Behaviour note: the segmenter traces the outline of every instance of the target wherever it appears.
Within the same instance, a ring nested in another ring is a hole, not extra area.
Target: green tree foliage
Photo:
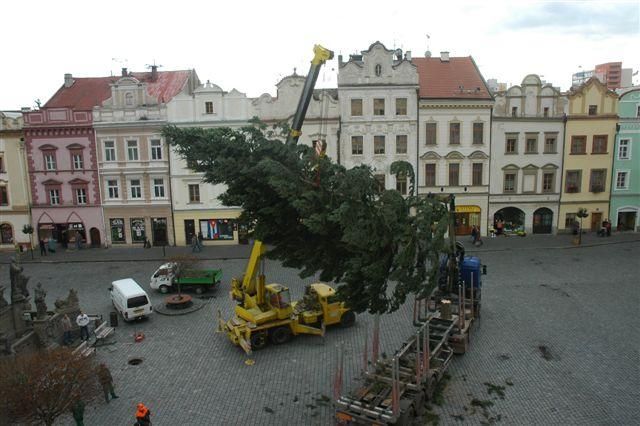
[[[444,235],[447,229],[447,206],[431,198],[403,197],[396,190],[381,190],[369,167],[362,166],[346,169],[324,156],[319,158],[310,146],[283,143],[284,133],[255,124],[241,129],[217,128],[213,129],[165,127],[162,134],[195,171],[204,173],[204,180],[213,184],[225,184],[228,190],[219,197],[225,205],[243,207],[242,220],[254,224],[254,237],[271,246],[268,257],[282,261],[285,266],[300,269],[302,278],[319,272],[321,280],[339,283],[338,294],[356,312],[382,313],[397,310],[409,294],[426,295],[435,284],[440,254],[444,248]],[[394,165],[394,172],[403,173],[413,181],[413,170],[409,171],[406,164]]]

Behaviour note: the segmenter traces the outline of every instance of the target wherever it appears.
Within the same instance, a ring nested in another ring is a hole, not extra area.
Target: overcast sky
[[[435,56],[445,49],[453,56],[473,56],[485,79],[494,78],[510,84],[519,84],[527,73],[538,73],[545,80],[565,90],[571,85],[571,73],[605,62],[622,61],[624,68],[640,69],[640,0],[614,1],[512,1],[492,0],[464,1],[351,1],[343,0],[303,1],[155,1],[90,1],[33,0],[2,2],[0,32],[2,62],[0,84],[0,111],[35,105],[36,98],[45,103],[62,84],[64,72],[79,77],[118,75],[123,65],[134,71],[144,71],[154,61],[162,66],[161,70],[195,69],[202,82],[209,80],[227,91],[235,88],[253,97],[267,92],[275,95],[275,84],[296,67],[299,74],[306,74],[314,45],[318,43],[344,56],[364,50],[377,40],[392,48],[411,50],[414,57],[423,56],[428,47]],[[337,63],[335,59],[327,64],[318,80],[318,87],[336,87]]]

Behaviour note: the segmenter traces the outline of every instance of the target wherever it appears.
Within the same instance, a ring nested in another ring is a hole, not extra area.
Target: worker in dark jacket
[[[112,376],[106,364],[101,363],[98,368],[97,374],[104,393],[105,401],[109,404],[109,394],[113,400],[119,397],[114,392],[113,380]]]
[[[137,404],[136,419],[136,426],[151,426],[150,415],[150,410],[142,403]]]

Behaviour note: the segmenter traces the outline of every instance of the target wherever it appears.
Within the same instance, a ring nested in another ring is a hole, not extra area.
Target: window
[[[351,99],[351,116],[362,116],[363,114],[363,103],[362,99]]]
[[[363,153],[363,136],[352,136],[351,139],[352,151],[352,155],[362,155]]]
[[[586,152],[586,136],[572,136],[571,145],[571,149],[570,153],[573,154],[585,154]]]
[[[87,203],[87,199],[86,188],[76,188],[75,191],[76,200],[76,204],[81,205],[83,205]]]
[[[13,236],[13,230],[11,225],[7,223],[4,223],[0,225],[0,242],[4,244],[13,244],[14,241]]]
[[[408,139],[407,135],[396,135],[396,154],[407,154],[407,139]]]
[[[508,193],[516,192],[516,173],[505,173],[504,176],[504,183],[503,192]]]
[[[136,140],[135,140],[128,140],[127,143],[128,160],[131,161],[139,161],[138,144]]]
[[[73,153],[72,156],[72,160],[73,168],[77,170],[82,169],[83,169],[83,157],[81,153]]]
[[[590,192],[595,193],[599,193],[605,191],[606,175],[606,169],[592,169],[590,179]]]
[[[0,186],[0,205],[4,206],[8,206],[9,204],[8,190],[7,186],[2,185],[4,186]]]
[[[629,159],[629,151],[630,143],[629,139],[622,139],[619,141],[618,152],[618,159],[620,160],[624,160]]]
[[[625,171],[618,171],[616,177],[616,189],[628,189],[628,178],[629,172]]]
[[[151,147],[151,159],[154,160],[162,160],[162,147],[161,140],[157,139],[153,139],[150,141]]]
[[[473,144],[483,144],[483,123],[473,123]]]
[[[3,156],[0,155],[0,173],[4,173],[5,171],[4,165],[4,161]]]
[[[505,154],[517,154],[517,136],[515,135],[507,135],[506,139],[505,148]]]
[[[44,155],[45,161],[45,166],[46,170],[56,170],[56,160],[55,153],[47,153]]]
[[[577,221],[577,214],[575,213],[566,213],[565,220],[565,228],[571,228]]]
[[[555,137],[547,136],[545,139],[544,153],[556,153],[556,139]]]
[[[579,193],[581,190],[581,170],[568,170],[566,173],[565,188],[565,192],[570,193]]]
[[[544,117],[548,117],[549,115],[549,107],[544,107],[543,114]]]
[[[118,199],[119,197],[119,190],[118,181],[116,180],[107,180],[107,184],[108,198],[111,199]]]
[[[425,186],[430,187],[436,186],[436,164],[426,164],[425,167]]]
[[[375,66],[375,70],[374,71],[376,76],[381,76],[382,68],[380,64],[376,64]]]
[[[375,98],[373,101],[373,114],[377,116],[381,116],[385,115],[385,99],[383,98]]]
[[[131,92],[127,92],[125,95],[125,104],[128,106],[132,106],[133,104],[133,95]]]
[[[165,193],[164,180],[161,178],[157,179],[153,179],[154,195],[155,198],[163,198],[165,197]]]
[[[477,186],[482,185],[483,171],[483,164],[481,163],[473,163],[472,168],[472,184],[473,186]]]
[[[460,144],[460,123],[450,123],[450,138],[449,143],[452,144],[456,144],[454,145]]]
[[[396,115],[407,115],[407,98],[396,98],[395,103],[396,101]]]
[[[606,135],[594,135],[593,138],[592,154],[606,154],[607,152],[607,146],[608,136]]]
[[[407,193],[407,176],[403,175],[400,174],[396,176],[396,190],[402,194],[402,195],[406,195]]]
[[[130,191],[130,195],[131,199],[138,199],[142,198],[141,189],[141,183],[139,179],[131,179],[129,183]]]
[[[49,189],[49,200],[51,205],[59,205],[60,203],[60,190],[56,188],[57,189]]]
[[[550,172],[552,173],[543,173],[542,191],[543,193],[547,193],[554,192],[555,174],[555,173]]]
[[[588,111],[588,115],[593,116],[593,115],[597,115],[597,105],[589,105]]]
[[[438,134],[436,132],[437,128],[436,123],[426,123],[426,145],[436,145],[437,141],[436,135]]]
[[[209,101],[208,101],[206,102],[205,103],[205,113],[208,114],[213,114],[213,102]]]
[[[192,203],[199,203],[200,199],[199,184],[189,184],[188,186],[189,198],[189,202]]]
[[[532,135],[527,135],[525,149],[525,153],[529,154],[533,153],[537,153],[537,137]]]
[[[449,165],[449,186],[458,186],[459,184],[459,164],[457,163],[452,163],[450,164]]]
[[[640,117],[640,105],[637,106],[636,117]]]
[[[104,143],[104,147],[105,161],[110,162],[116,161],[116,155],[115,142],[113,141],[105,141]]]
[[[377,135],[375,136],[374,137],[374,154],[379,155],[385,154],[385,136],[383,135]]]
[[[386,187],[385,176],[384,174],[375,174],[374,177],[378,184],[378,189],[381,191],[385,190]]]
[[[511,112],[512,117],[517,117],[518,109],[518,107],[512,107]]]

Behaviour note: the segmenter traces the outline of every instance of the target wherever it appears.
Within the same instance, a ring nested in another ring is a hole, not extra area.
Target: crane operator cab
[[[290,317],[292,313],[292,307],[289,289],[279,284],[271,284],[266,286],[267,294],[267,300],[271,309],[277,310],[277,319],[284,319]]]

